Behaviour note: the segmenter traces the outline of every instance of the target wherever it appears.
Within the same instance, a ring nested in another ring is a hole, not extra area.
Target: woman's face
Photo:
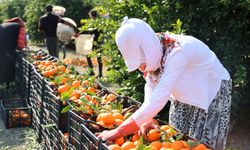
[[[144,63],[140,64],[141,65],[137,68],[142,72],[144,72],[146,68],[146,63]]]

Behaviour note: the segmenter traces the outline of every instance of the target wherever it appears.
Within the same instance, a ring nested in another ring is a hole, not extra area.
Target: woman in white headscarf
[[[138,69],[144,73],[144,77],[146,81],[145,88],[145,98],[141,107],[129,118],[116,129],[109,131],[105,131],[98,135],[98,137],[109,140],[113,140],[134,132],[140,129],[145,131],[145,127],[149,126],[152,122],[152,118],[163,108],[170,98],[172,98],[169,116],[169,124],[183,133],[200,140],[204,143],[211,146],[217,150],[224,149],[226,142],[230,115],[231,99],[231,82],[229,73],[223,66],[213,52],[201,41],[191,36],[166,33],[155,34],[152,28],[145,22],[139,19],[132,18],[130,19],[125,19],[116,33],[116,43],[124,59],[129,72]]]

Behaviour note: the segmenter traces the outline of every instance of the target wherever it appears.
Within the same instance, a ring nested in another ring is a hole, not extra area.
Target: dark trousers
[[[103,76],[102,73],[103,64],[102,63],[102,57],[100,56],[97,57],[98,67],[99,73],[98,77],[102,77]],[[90,75],[94,75],[93,66],[93,64],[91,60],[91,59],[92,58],[87,55],[86,57],[88,65],[91,70]],[[93,50],[95,50],[94,48]]]
[[[48,49],[50,55],[58,58],[59,56],[58,45],[58,41],[57,37],[46,37],[45,40],[47,49]]]

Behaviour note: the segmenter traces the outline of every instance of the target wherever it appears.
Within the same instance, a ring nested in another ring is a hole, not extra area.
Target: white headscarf
[[[146,67],[145,71],[153,71],[157,69],[159,67],[161,59],[162,54],[162,50],[161,46],[160,41],[157,36],[153,30],[147,23],[142,20],[135,18],[127,19],[129,18],[124,18],[124,20],[121,25],[121,27],[117,30],[116,35],[116,43],[119,49],[125,60],[125,62],[129,72],[133,71],[137,69],[141,63],[146,63]]]

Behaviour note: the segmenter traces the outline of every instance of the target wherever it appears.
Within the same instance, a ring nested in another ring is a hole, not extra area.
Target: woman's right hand
[[[157,121],[153,119],[149,119],[149,120],[145,122],[141,125],[140,126],[140,130],[139,134],[142,135],[146,135],[146,131],[149,129],[153,129],[152,128],[156,129],[158,127],[157,122]]]

